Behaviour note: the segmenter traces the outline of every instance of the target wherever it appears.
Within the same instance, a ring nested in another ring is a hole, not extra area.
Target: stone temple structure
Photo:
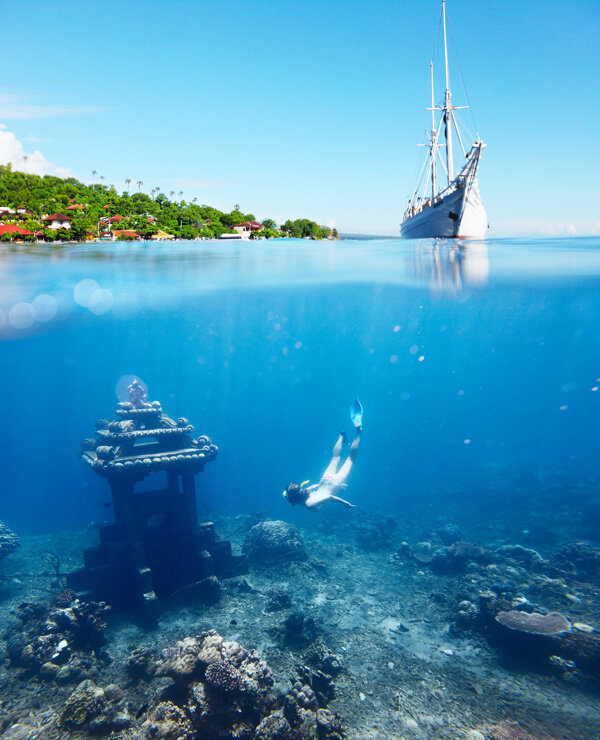
[[[66,576],[69,587],[94,599],[106,601],[114,606],[136,610],[151,618],[157,614],[159,604],[182,595],[206,602],[218,600],[220,592],[219,578],[241,572],[243,559],[232,555],[230,542],[217,540],[212,522],[198,524],[195,484],[195,475],[217,457],[218,449],[207,436],[193,437],[194,428],[184,417],[174,420],[164,414],[159,402],[148,403],[144,387],[135,380],[128,388],[130,401],[117,404],[117,419],[111,422],[101,419],[96,423],[96,438],[83,440],[80,456],[96,473],[106,478],[112,494],[114,523],[99,527],[100,545],[84,550],[84,567]]]

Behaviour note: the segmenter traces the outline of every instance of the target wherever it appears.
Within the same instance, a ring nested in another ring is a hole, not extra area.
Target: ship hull
[[[401,223],[401,236],[408,239],[425,238],[484,238],[488,227],[487,216],[475,181],[467,188],[453,191],[433,205],[426,208],[414,215],[408,217]]]

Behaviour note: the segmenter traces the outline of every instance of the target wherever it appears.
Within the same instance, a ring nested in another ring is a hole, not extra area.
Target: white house
[[[70,228],[71,222],[73,219],[60,213],[55,213],[55,214],[48,216],[43,217],[45,227],[51,229]]]

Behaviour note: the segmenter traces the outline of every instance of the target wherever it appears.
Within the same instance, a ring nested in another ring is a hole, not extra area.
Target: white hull
[[[423,238],[484,238],[488,227],[487,215],[482,203],[478,187],[475,181],[466,187],[455,190],[419,212],[406,218],[401,225],[401,236],[408,239]]]

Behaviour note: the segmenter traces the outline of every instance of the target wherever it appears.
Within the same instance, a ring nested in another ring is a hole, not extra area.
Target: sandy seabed
[[[210,629],[255,651],[271,666],[276,685],[285,690],[296,677],[296,666],[305,663],[310,644],[289,644],[283,624],[291,612],[299,611],[314,622],[314,632],[339,659],[343,669],[334,679],[335,695],[328,708],[344,717],[348,737],[358,740],[432,738],[452,740],[486,735],[490,727],[504,721],[517,722],[535,736],[569,740],[591,740],[600,736],[600,707],[596,683],[573,683],[530,665],[519,665],[503,656],[477,632],[449,630],[459,602],[468,594],[485,589],[494,580],[511,577],[526,593],[529,588],[540,608],[561,610],[573,620],[600,626],[597,585],[579,582],[544,590],[544,577],[513,565],[473,568],[455,575],[434,574],[427,564],[395,555],[403,540],[413,546],[422,540],[433,523],[425,518],[403,523],[376,551],[366,551],[355,538],[359,518],[333,516],[301,517],[291,512],[305,542],[308,559],[265,566],[251,564],[247,574],[222,581],[222,597],[217,605],[166,605],[155,628],[149,630],[121,615],[112,614],[108,625],[106,648],[112,659],[94,680],[101,686],[116,684],[126,691],[134,715],[156,700],[154,681],[132,682],[124,667],[133,649],[147,646],[159,652],[176,641]],[[22,537],[21,547],[0,565],[0,621],[5,629],[14,619],[14,613],[20,602],[51,598],[53,576],[42,555],[49,550],[59,555],[64,572],[81,566],[83,548],[96,544],[97,531],[91,529]],[[19,677],[21,671],[11,666],[4,651],[0,672],[0,735],[11,737],[10,728],[19,723],[31,727],[29,737],[86,737],[85,732],[52,731],[51,714],[58,713],[76,685],[41,681],[37,676]],[[235,552],[240,550],[248,525],[247,517],[213,517],[219,534],[232,540]],[[272,611],[273,588],[288,592],[292,605]],[[484,532],[484,546],[507,542],[501,531]]]

